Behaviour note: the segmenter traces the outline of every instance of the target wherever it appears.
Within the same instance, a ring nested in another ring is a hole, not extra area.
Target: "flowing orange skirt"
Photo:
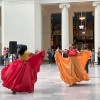
[[[80,52],[82,53],[76,57],[72,57],[64,58],[62,56],[59,52],[60,51],[56,50],[55,57],[56,63],[60,72],[61,78],[65,83],[70,84],[74,84],[74,83],[82,81],[82,80],[87,81],[89,80],[89,77],[86,71],[85,72],[85,68],[86,64],[90,57],[90,53],[89,52],[84,50],[85,51]]]

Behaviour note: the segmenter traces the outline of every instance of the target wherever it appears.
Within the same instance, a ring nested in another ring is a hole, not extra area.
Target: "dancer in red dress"
[[[25,45],[23,45],[20,49],[18,53],[19,55],[19,59],[18,59],[15,61],[14,61],[10,64],[6,66],[4,66],[6,67],[2,69],[1,74],[1,78],[3,82],[2,86],[3,84],[3,86],[8,88],[12,90],[13,92],[11,93],[16,94],[16,92],[33,92],[34,90],[34,85],[37,80],[37,73],[38,73],[40,69],[40,65],[42,62],[45,55],[45,54],[44,50],[41,51],[35,54],[31,53],[27,51],[27,46]]]

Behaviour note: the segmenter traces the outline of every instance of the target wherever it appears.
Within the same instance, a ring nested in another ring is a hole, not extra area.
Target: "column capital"
[[[93,11],[92,13],[93,17],[95,15]]]
[[[98,4],[100,7],[100,2],[93,2],[93,6],[96,7]]]
[[[59,4],[59,8],[63,8],[64,7],[69,8],[70,6],[70,4],[68,3],[64,4]]]

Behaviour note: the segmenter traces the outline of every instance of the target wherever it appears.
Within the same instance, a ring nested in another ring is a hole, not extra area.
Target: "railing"
[[[6,65],[12,62],[12,58],[6,58],[0,57],[0,65]],[[15,59],[16,58],[13,58],[13,62]]]

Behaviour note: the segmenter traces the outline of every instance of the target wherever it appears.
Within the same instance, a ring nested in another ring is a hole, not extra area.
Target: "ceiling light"
[[[80,16],[79,19],[83,21],[85,18],[84,16]]]
[[[84,25],[79,25],[79,29],[84,29]]]

